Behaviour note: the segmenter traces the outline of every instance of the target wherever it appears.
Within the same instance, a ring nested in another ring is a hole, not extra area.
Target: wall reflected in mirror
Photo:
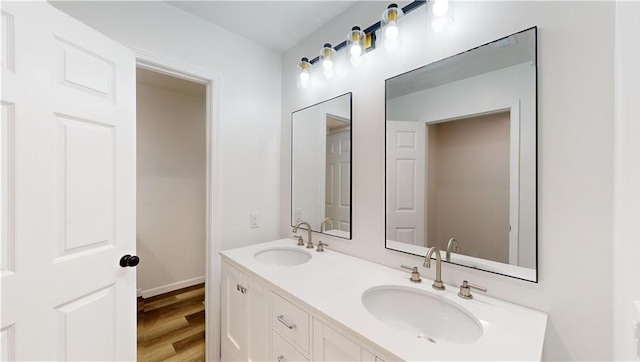
[[[433,245],[440,250],[444,261],[531,281],[537,281],[537,239],[536,108],[536,27],[509,36],[386,80],[386,248],[423,256]]]
[[[291,129],[292,141],[291,165],[292,185],[291,226],[303,221],[309,223],[313,231],[348,239],[351,239],[351,108],[352,96],[350,92],[297,111],[292,113]]]

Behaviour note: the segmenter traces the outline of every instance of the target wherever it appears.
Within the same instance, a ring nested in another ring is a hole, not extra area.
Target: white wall
[[[143,262],[137,267],[137,288],[142,290],[144,297],[152,289],[154,295],[170,291],[165,288],[177,289],[204,281],[206,233],[205,217],[206,163],[206,91],[199,97],[163,88],[154,87],[138,83],[137,90],[137,254]],[[171,288],[176,282],[181,284]]]
[[[488,287],[489,295],[550,313],[544,351],[545,360],[609,360],[612,356],[612,299],[611,295],[612,263],[614,64],[614,3],[609,2],[454,2],[456,21],[449,31],[435,34],[425,28],[422,8],[405,18],[405,24],[413,29],[404,35],[405,47],[397,54],[388,54],[381,48],[369,53],[366,67],[352,70],[330,83],[321,82],[311,90],[296,89],[296,64],[302,56],[314,56],[323,42],[339,43],[353,24],[368,25],[377,21],[387,4],[379,2],[359,2],[282,56],[282,180],[289,180],[289,116],[292,111],[348,91],[353,91],[353,241],[334,239],[329,242],[334,249],[394,267],[404,264],[421,265],[422,258],[384,249],[385,221],[384,191],[385,79],[535,25],[539,26],[539,179],[539,283],[535,284],[452,265],[443,265],[443,280],[451,285],[459,285],[463,279]],[[287,223],[289,196],[288,184],[281,183],[281,236],[291,235]],[[434,270],[420,268],[422,273],[433,278]]]
[[[293,198],[294,202],[289,219],[289,223],[296,220],[296,210],[300,210],[300,221],[307,221],[313,229],[319,231],[321,222],[327,216],[325,210],[327,154],[326,148],[327,138],[327,115],[339,116],[346,121],[350,121],[350,98],[346,95],[330,100],[324,100],[320,103],[299,111],[293,114],[293,129],[294,137],[293,148],[295,152],[293,180],[295,194]]]
[[[221,146],[220,222],[222,250],[277,238],[278,230],[279,189],[280,101],[280,58],[278,54],[234,33],[228,31],[162,2],[151,1],[137,2],[84,2],[54,2],[55,6],[93,27],[121,43],[212,70],[221,75]],[[260,229],[249,229],[249,215],[252,211],[260,213]]]
[[[300,217],[300,221],[307,221],[311,226],[312,230],[320,230],[320,223],[325,216],[325,211],[326,133],[326,110],[325,103],[296,112],[293,116],[293,148],[296,154],[293,164],[293,174],[292,181],[294,186],[293,207],[292,216],[288,222],[296,223],[296,214]],[[304,231],[297,234],[306,237]]]
[[[640,69],[637,64],[640,57],[640,44],[637,37],[640,32],[640,2],[616,2],[616,105],[615,138],[616,142],[615,155],[615,223],[614,256],[613,260],[614,270],[613,280],[614,324],[613,337],[614,358],[618,360],[635,360],[637,351],[631,324],[634,313],[632,304],[633,300],[640,301],[640,119]]]

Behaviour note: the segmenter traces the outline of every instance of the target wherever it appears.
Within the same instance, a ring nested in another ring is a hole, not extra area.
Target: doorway
[[[138,361],[189,360],[205,360],[205,288],[207,236],[206,216],[207,172],[207,85],[138,67],[136,71],[137,135],[137,224],[136,237],[137,253],[142,260],[137,273],[138,305]]]

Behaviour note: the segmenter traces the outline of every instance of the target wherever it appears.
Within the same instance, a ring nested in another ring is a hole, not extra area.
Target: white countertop
[[[475,299],[465,300],[457,296],[458,286],[447,285],[446,291],[437,291],[431,288],[432,280],[424,278],[421,285],[409,282],[409,273],[326,249],[323,254],[308,248],[313,258],[307,263],[295,266],[271,266],[255,260],[253,256],[256,252],[273,247],[295,246],[295,240],[288,238],[221,252],[223,258],[241,266],[265,281],[290,294],[328,318],[340,324],[392,354],[406,361],[449,360],[540,360],[541,356],[547,320],[547,314],[499,300],[472,290]],[[484,332],[477,341],[467,344],[457,344],[440,341],[434,344],[388,326],[369,313],[363,305],[361,299],[363,292],[370,288],[385,285],[411,287],[435,294],[467,310],[481,322]]]

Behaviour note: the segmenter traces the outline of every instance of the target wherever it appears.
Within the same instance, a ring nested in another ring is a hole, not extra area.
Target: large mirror
[[[292,226],[303,221],[309,223],[313,231],[320,232],[347,239],[351,239],[351,108],[352,96],[350,92],[292,113],[291,130],[292,140],[291,161],[292,189],[291,222]]]
[[[424,256],[430,247],[438,247],[444,261],[530,281],[537,282],[537,170],[536,151],[537,109],[536,28],[532,28],[386,80],[386,245],[388,249]]]

